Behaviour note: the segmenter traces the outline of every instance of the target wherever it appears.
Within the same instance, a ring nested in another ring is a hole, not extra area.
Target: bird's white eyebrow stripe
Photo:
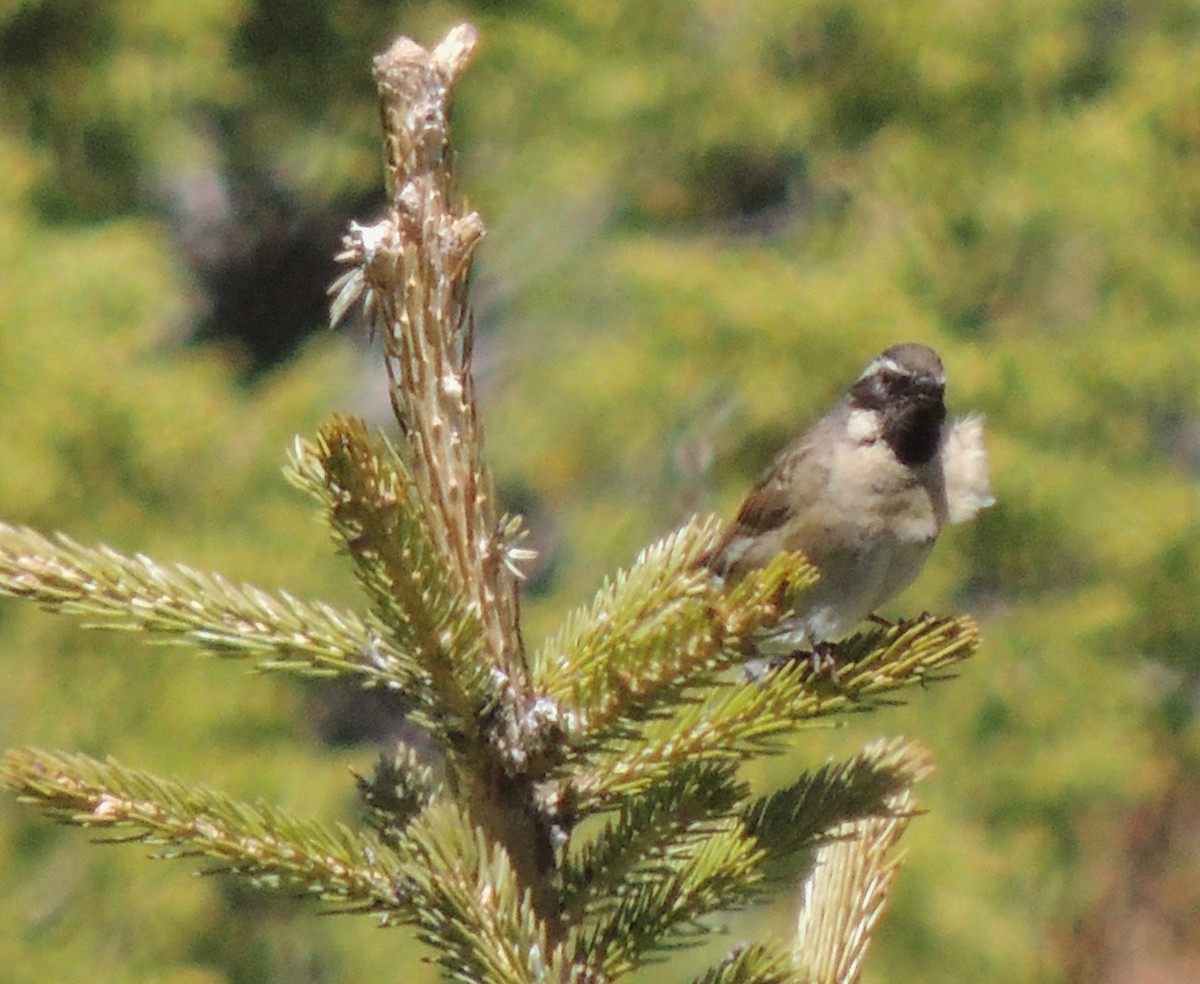
[[[864,379],[882,370],[888,370],[899,375],[912,375],[912,371],[902,366],[890,357],[880,357],[872,361],[866,368],[859,379]],[[944,373],[939,373],[936,378],[944,381]]]
[[[896,361],[889,357],[880,357],[871,362],[864,371],[862,375],[864,378],[877,372],[883,369],[887,369],[899,374],[904,374],[905,371]]]

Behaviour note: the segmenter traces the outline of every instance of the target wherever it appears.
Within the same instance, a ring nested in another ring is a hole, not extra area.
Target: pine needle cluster
[[[978,644],[970,620],[926,617],[862,633],[836,647],[836,674],[814,659],[789,661],[750,681],[739,672],[759,633],[777,621],[815,576],[801,555],[786,555],[729,589],[698,563],[719,537],[719,523],[699,517],[646,549],[532,653],[520,632],[522,522],[499,512],[486,463],[472,375],[473,324],[468,299],[472,257],[485,229],[454,188],[448,124],[449,98],[477,48],[475,29],[461,25],[430,51],[403,37],[373,64],[381,98],[389,206],[373,225],[350,224],[339,259],[347,269],[331,289],[334,323],[358,305],[380,341],[400,438],[395,444],[354,418],[338,416],[292,449],[288,477],[317,501],[338,547],[350,557],[366,603],[360,613],[230,582],[220,576],[0,525],[0,591],[108,628],[134,630],[279,672],[346,677],[402,692],[438,754],[435,765],[403,745],[358,781],[366,820],[360,830],[329,825],[85,756],[34,750],[8,752],[1,780],[22,799],[59,820],[154,845],[160,858],[199,857],[269,890],[319,897],[341,911],[374,913],[386,924],[413,925],[448,977],[466,982],[609,981],[712,931],[711,914],[753,905],[802,881],[803,904],[792,940],[742,942],[696,979],[707,984],[855,981],[895,869],[894,845],[915,810],[910,787],[931,770],[926,753],[902,741],[874,742],[848,761],[815,770],[769,796],[756,795],[738,775],[744,760],[774,751],[813,718],[872,709],[905,687],[941,678]]]

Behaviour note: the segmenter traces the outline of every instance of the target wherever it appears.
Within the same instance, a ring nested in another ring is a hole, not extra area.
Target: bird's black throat
[[[910,466],[925,464],[932,459],[937,452],[946,413],[944,403],[939,398],[934,400],[918,400],[885,407],[882,412],[883,418],[882,437],[901,463]]]

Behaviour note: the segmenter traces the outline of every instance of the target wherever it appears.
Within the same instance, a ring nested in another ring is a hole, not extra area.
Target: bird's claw
[[[748,679],[759,679],[767,673],[789,665],[807,662],[809,679],[817,680],[825,678],[838,685],[842,666],[838,660],[836,651],[830,643],[823,641],[815,644],[812,650],[797,649],[785,655],[775,657],[764,664],[760,661],[758,666],[751,670],[748,663],[743,675]]]

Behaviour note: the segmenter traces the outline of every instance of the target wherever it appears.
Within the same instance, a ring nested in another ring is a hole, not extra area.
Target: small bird
[[[846,394],[809,430],[784,448],[747,496],[730,528],[704,563],[729,584],[766,565],[781,551],[801,551],[817,569],[820,579],[800,597],[799,607],[756,644],[761,656],[776,657],[802,650],[821,652],[827,641],[840,637],[909,585],[918,575],[944,525],[967,521],[992,503],[981,416],[973,415],[947,423],[944,401],[945,375],[940,357],[929,347],[908,342],[888,349],[868,365]]]

